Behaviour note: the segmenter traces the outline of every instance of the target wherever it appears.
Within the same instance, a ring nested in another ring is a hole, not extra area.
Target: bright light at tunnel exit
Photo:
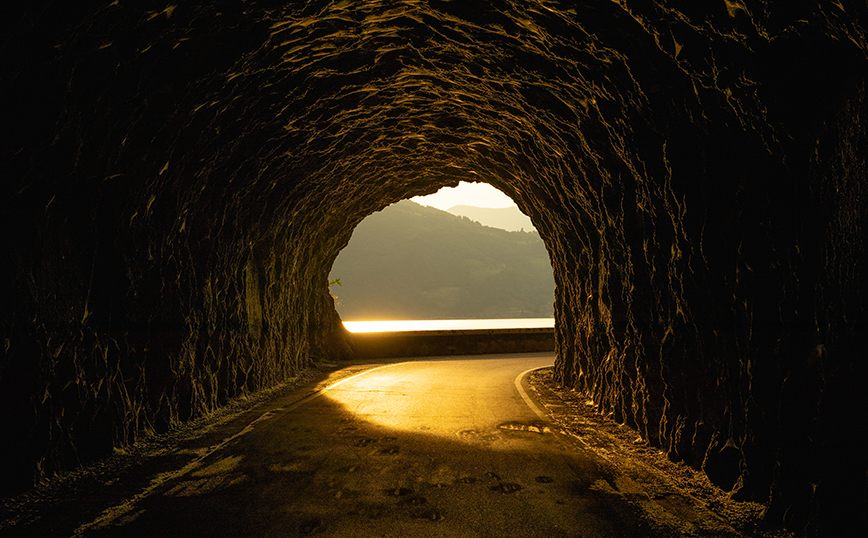
[[[364,321],[344,321],[343,324],[348,331],[355,333],[390,332],[417,331],[448,330],[501,329],[554,328],[554,318],[516,318],[514,319],[459,319],[445,320],[441,319],[429,320],[386,320]]]
[[[515,206],[514,201],[505,194],[489,184],[483,183],[471,183],[460,181],[457,187],[445,187],[433,194],[425,196],[421,196],[410,198],[413,202],[443,210],[447,210],[457,205],[465,205],[490,208],[503,208]]]

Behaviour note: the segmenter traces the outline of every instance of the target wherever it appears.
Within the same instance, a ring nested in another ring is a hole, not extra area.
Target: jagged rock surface
[[[315,358],[350,354],[326,286],[329,267],[362,218],[394,202],[462,181],[487,181],[512,197],[546,241],[555,275],[559,379],[591,394],[596,404],[678,459],[703,467],[717,485],[769,504],[768,520],[823,536],[865,524],[866,500],[866,276],[866,5],[858,2],[722,2],[713,4],[634,0],[587,3],[425,1],[285,3],[252,0],[150,5],[117,2],[90,9],[87,3],[9,5],[3,18],[0,150],[3,264],[0,383],[4,489],[14,489],[130,442],[142,430],[159,429],[212,409],[235,395],[279,382]]]

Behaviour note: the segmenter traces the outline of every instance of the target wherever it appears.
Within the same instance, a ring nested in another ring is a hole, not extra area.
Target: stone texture
[[[487,181],[512,197],[533,222],[549,248],[556,284],[557,373],[561,382],[589,392],[602,412],[611,412],[675,459],[686,461],[741,498],[767,502],[769,519],[810,535],[835,535],[865,525],[866,501],[866,320],[866,5],[858,2],[721,2],[712,4],[631,0],[574,6],[535,2],[453,2],[291,3],[254,1],[164,4],[29,3],[5,8],[0,56],[0,204],[2,248],[0,399],[3,490],[13,490],[131,442],[144,430],[159,430],[208,411],[237,395],[277,383],[316,358],[339,358],[351,352],[326,287],[329,268],[357,222],[393,202],[462,181]]]

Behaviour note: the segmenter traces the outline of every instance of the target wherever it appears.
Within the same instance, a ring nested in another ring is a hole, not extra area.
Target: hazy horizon
[[[466,217],[474,221],[490,227],[502,229],[508,231],[520,231],[531,232],[536,230],[532,222],[528,216],[521,212],[517,206],[513,206],[505,208],[493,208],[473,206],[463,204],[449,208],[447,212],[454,215]]]
[[[435,193],[430,195],[413,197],[410,200],[421,205],[431,207],[445,211],[452,207],[459,205],[466,205],[483,208],[506,208],[516,206],[515,202],[501,191],[486,183],[471,183],[460,181],[457,187],[444,187]]]

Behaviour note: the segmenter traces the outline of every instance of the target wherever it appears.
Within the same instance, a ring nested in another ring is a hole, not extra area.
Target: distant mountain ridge
[[[486,208],[467,205],[457,205],[448,209],[447,212],[454,215],[465,216],[484,225],[502,229],[509,231],[534,231],[535,229],[529,217],[525,215],[515,206],[504,208]]]
[[[331,292],[337,295],[337,309],[343,320],[532,318],[553,317],[554,286],[551,265],[544,245],[537,232],[511,232],[483,225],[467,218],[405,200],[370,216],[357,226],[349,243],[339,255],[331,269],[330,279],[340,278],[342,285],[332,287]]]

